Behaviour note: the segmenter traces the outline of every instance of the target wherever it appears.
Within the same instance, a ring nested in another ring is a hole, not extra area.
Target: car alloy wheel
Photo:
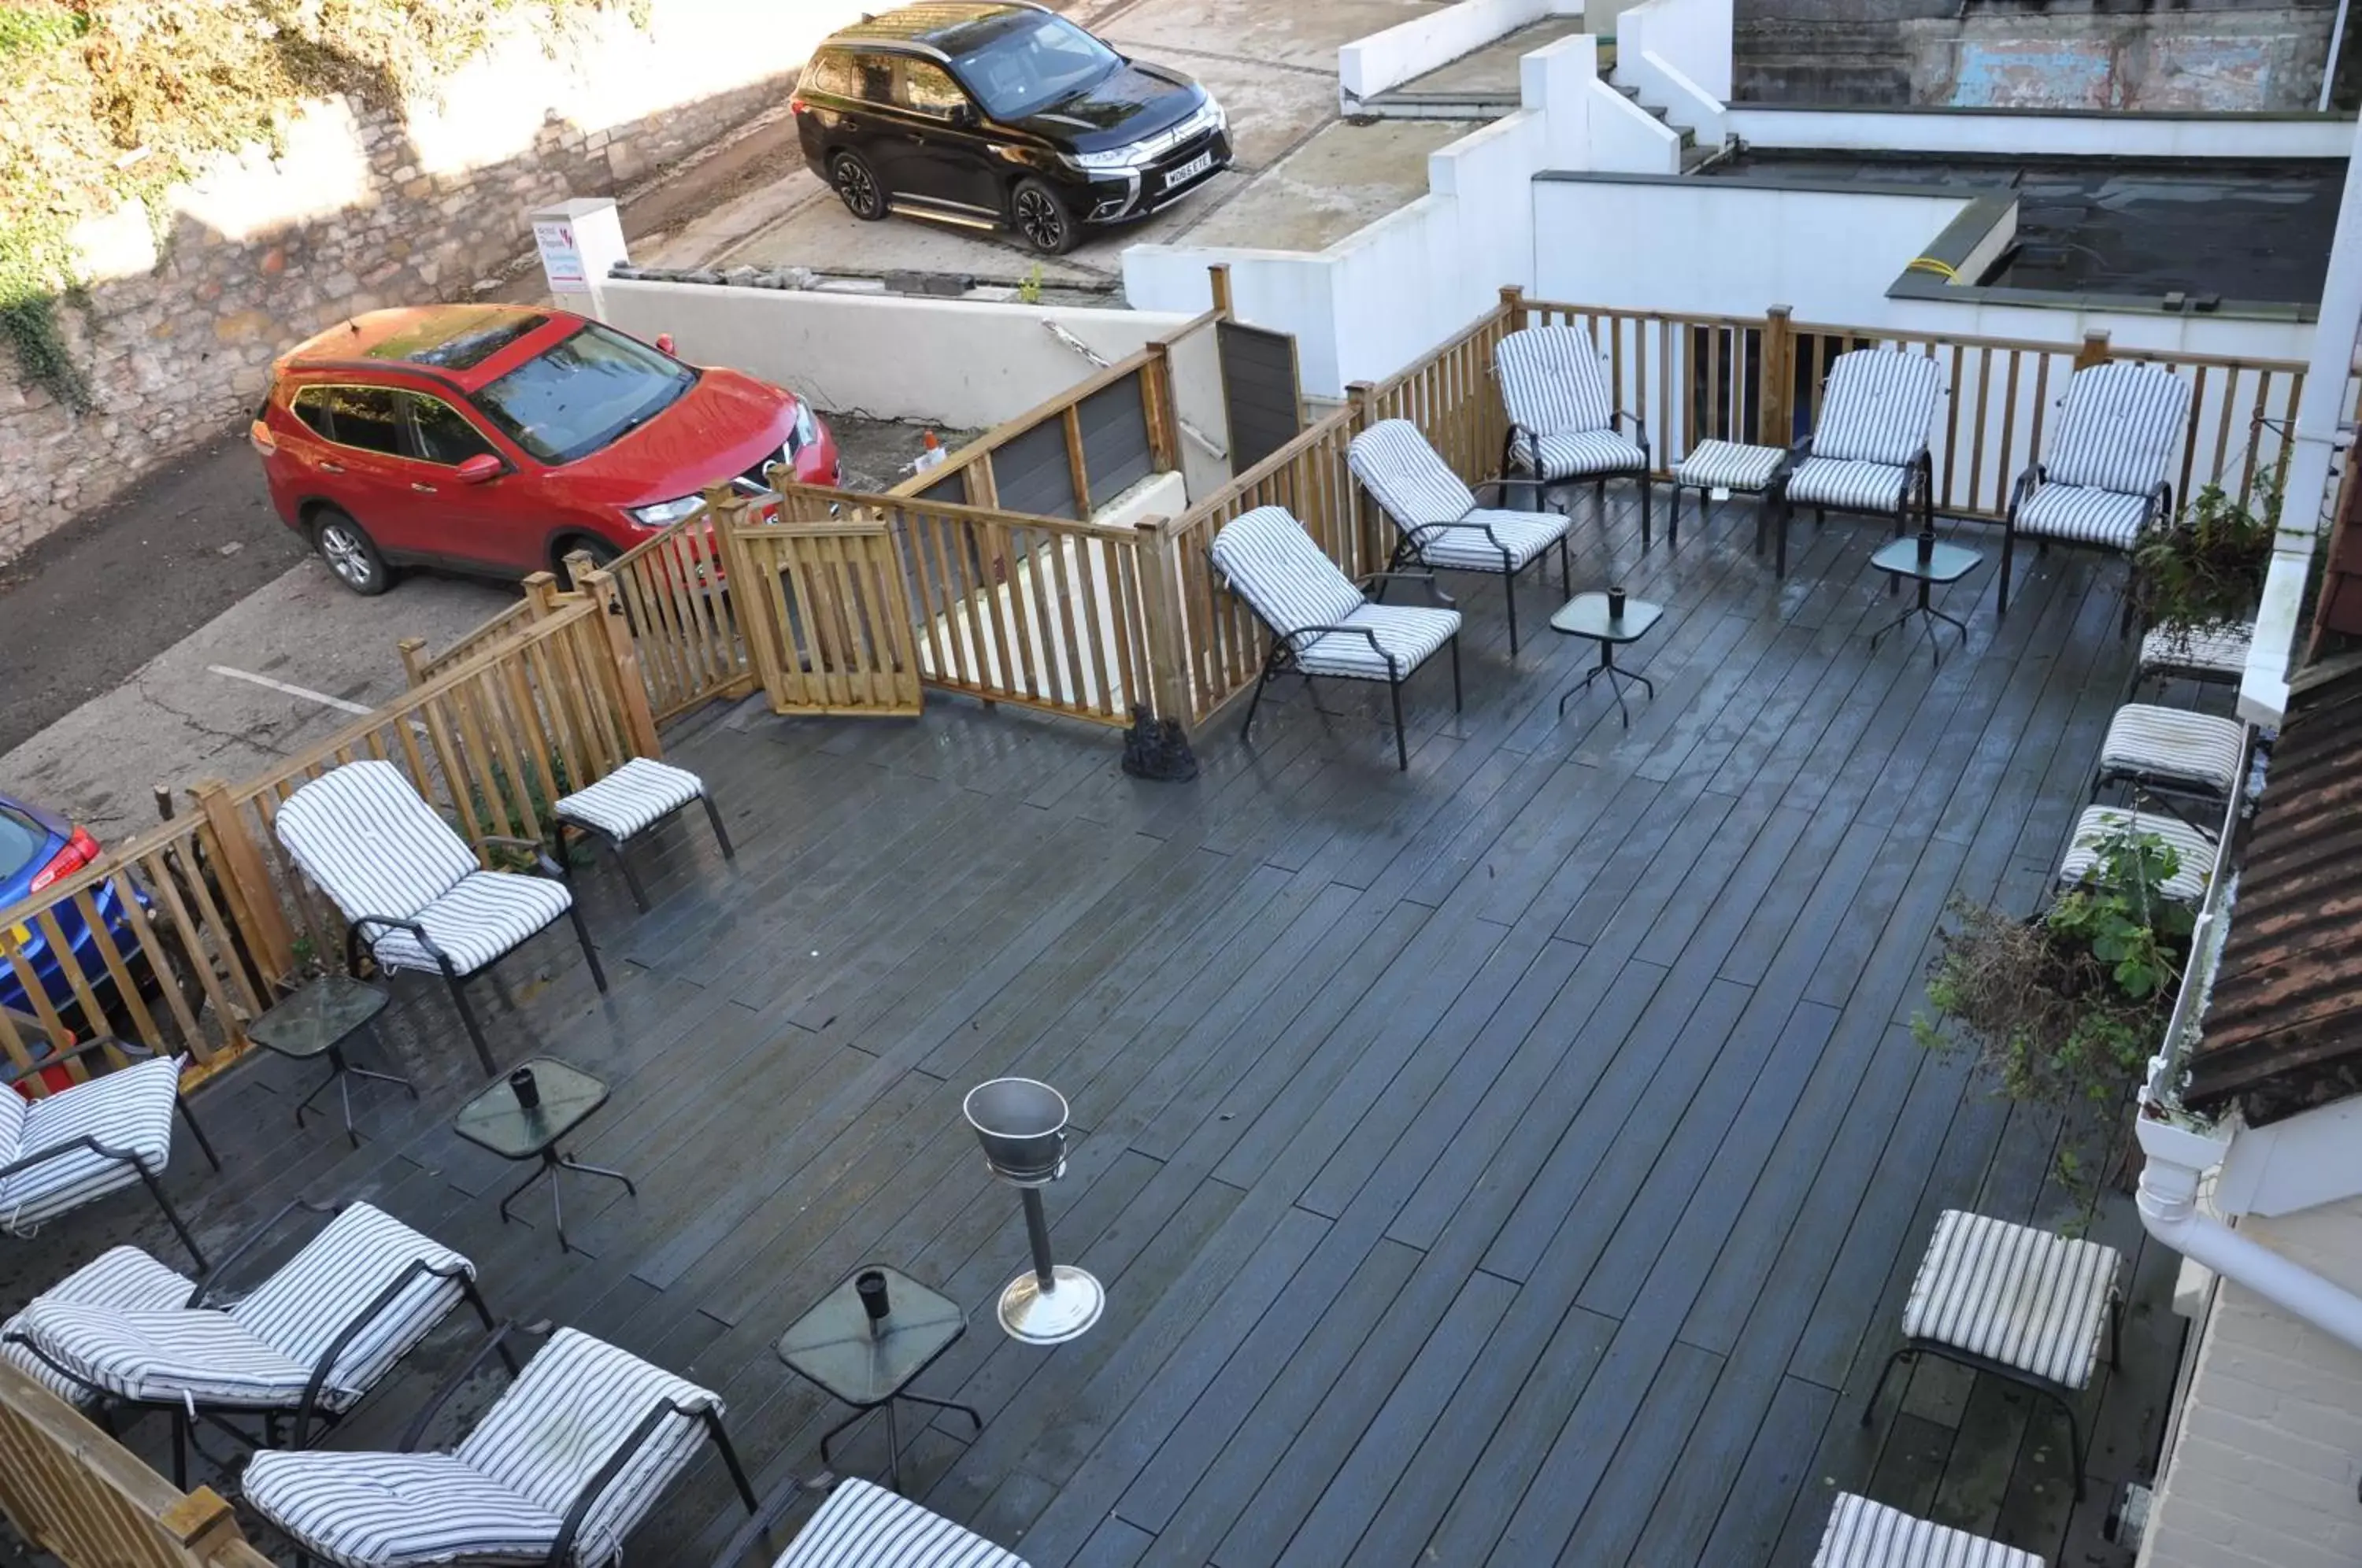
[[[1043,186],[1030,182],[1018,189],[1013,203],[1014,224],[1021,237],[1037,251],[1053,255],[1064,253],[1070,246],[1071,220],[1054,195]]]
[[[382,591],[387,584],[386,569],[374,547],[358,524],[341,513],[330,513],[319,523],[315,538],[319,554],[342,582],[357,593],[370,595]]]
[[[855,155],[841,154],[831,167],[834,188],[849,212],[858,219],[870,221],[885,215],[886,204],[875,177],[866,162]]]

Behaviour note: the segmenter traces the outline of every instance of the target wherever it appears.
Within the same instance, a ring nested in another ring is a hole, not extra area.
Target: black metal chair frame
[[[605,842],[624,878],[635,907],[644,914],[651,908],[647,895],[626,853],[629,842],[677,818],[693,802],[701,801],[724,860],[734,860],[734,849],[712,794],[701,791],[700,795],[654,819],[631,834],[619,837],[592,823],[555,816],[556,857],[562,874],[569,866],[568,832]]]
[[[485,1072],[497,1075],[500,1070],[462,988],[465,982],[485,973],[557,922],[555,916],[503,951],[475,968],[460,973],[416,920],[369,914],[355,918],[348,927],[346,939],[348,973],[359,979],[361,943],[370,939],[363,928],[398,929],[409,933],[436,962]],[[490,836],[481,841],[486,845],[515,848],[534,855],[535,873],[568,886],[569,902],[565,913],[570,919],[596,988],[602,995],[609,988],[578,902],[571,899],[570,879],[542,841],[507,836]]]
[[[2133,551],[2120,551],[2105,543],[2034,536],[2038,554],[2046,555],[2054,542],[2062,547],[2132,555],[2132,574],[2126,587],[2119,624],[2119,639],[2129,636],[2136,619],[2140,575],[2136,553],[2139,539],[2155,528],[2170,523],[2174,512],[2172,482],[2163,480],[2146,495],[2147,510],[2135,539]],[[2020,508],[2041,485],[2049,482],[2046,464],[2036,460],[2021,472],[2014,483],[2005,519],[1996,614],[2005,614],[2009,598]]]
[[[1309,691],[1314,677],[1296,665],[1297,639],[1335,634],[1363,636],[1386,667],[1400,771],[1407,771],[1407,756],[1401,700],[1402,684],[1418,669],[1401,670],[1369,627],[1319,624],[1285,632],[1264,619],[1246,597],[1229,585],[1227,574],[1221,574],[1226,586],[1273,633],[1273,645],[1257,679],[1240,734],[1242,743],[1250,740],[1253,724],[1264,688],[1278,677],[1292,671],[1304,674]],[[1451,607],[1455,602],[1440,589],[1433,573],[1388,571],[1366,575],[1355,582],[1366,597],[1371,593],[1370,584],[1401,580],[1418,581],[1440,606]],[[1462,711],[1462,689],[1457,632],[1447,639],[1452,670],[1455,712]],[[1361,679],[1369,678],[1340,676],[1335,679]]]
[[[1514,553],[1501,541],[1490,524],[1470,517],[1407,525],[1395,518],[1380,502],[1379,508],[1396,531],[1397,542],[1389,562],[1388,576],[1414,565],[1430,574],[1440,570],[1474,570],[1478,569],[1431,562],[1425,558],[1424,547],[1432,537],[1453,529],[1479,529],[1501,556],[1502,565],[1497,575],[1503,576],[1511,657],[1515,658],[1519,646],[1515,599],[1516,584],[1524,570],[1544,562],[1549,549],[1540,550],[1520,569],[1514,564]],[[1562,531],[1557,540],[1562,592],[1571,596],[1571,571],[1567,535]],[[1483,480],[1470,488],[1481,497],[1488,489],[1506,502],[1507,487],[1516,480],[1503,477]],[[1381,583],[1375,600],[1384,602],[1385,583]]]
[[[1633,429],[1632,438],[1643,456],[1639,466],[1608,469],[1555,480],[1542,478],[1538,434],[1512,421],[1506,435],[1501,467],[1509,483],[1529,484],[1535,488],[1538,506],[1549,506],[1551,492],[1582,483],[1593,483],[1603,523],[1606,517],[1606,482],[1612,478],[1628,477],[1637,480],[1640,491],[1643,550],[1650,547],[1652,522],[1650,487],[1653,472],[1653,459],[1644,418],[1619,409],[1611,414],[1610,429],[1626,421]],[[1515,466],[1521,436],[1529,472],[1518,476]]]
[[[1908,534],[1915,496],[1918,502],[1918,517],[1923,529],[1932,530],[1935,521],[1932,478],[1932,449],[1925,443],[1905,465],[1906,478],[1903,491],[1893,511],[1813,502],[1816,527],[1824,525],[1828,512],[1893,519],[1897,539]],[[1790,525],[1794,515],[1794,505],[1788,494],[1788,483],[1811,456],[1814,437],[1810,433],[1790,448],[1787,471],[1782,481],[1782,502],[1777,518],[1775,574],[1783,580],[1785,575]],[[1889,595],[1900,590],[1900,579],[1890,580]]]
[[[134,1154],[105,1144],[95,1135],[86,1134],[22,1157],[0,1168],[0,1181],[73,1152],[85,1150],[113,1161],[131,1165],[200,1270],[207,1268],[207,1262],[188,1228],[171,1201],[156,1174],[149,1171]],[[135,1060],[153,1060],[160,1053],[133,1042],[103,1036],[51,1053],[24,1068],[11,1071],[0,1084],[0,1092],[15,1093],[15,1085],[30,1074],[110,1047]],[[215,1172],[222,1168],[220,1160],[184,1099],[175,1090],[175,1110]]]
[[[323,1437],[341,1423],[343,1413],[320,1408],[319,1397],[337,1360],[353,1340],[421,1275],[458,1280],[464,1298],[490,1331],[495,1323],[471,1275],[463,1267],[440,1268],[415,1258],[345,1324],[315,1361],[300,1399],[292,1410],[210,1405],[200,1399],[139,1400],[123,1397],[60,1364],[21,1331],[9,1333],[8,1342],[19,1344],[53,1371],[96,1395],[111,1425],[113,1412],[167,1411],[173,1418],[173,1482],[184,1491],[188,1484],[187,1450],[193,1444],[193,1419],[223,1430],[248,1448],[278,1446],[280,1419],[292,1415],[292,1446],[299,1450],[310,1446],[315,1419]],[[201,1276],[182,1308],[203,1309],[226,1271],[297,1211],[334,1217],[346,1206],[320,1204],[299,1198],[287,1203],[240,1238]],[[233,1415],[259,1417],[263,1429],[259,1437],[239,1430],[226,1417]]]
[[[1860,1424],[1866,1428],[1872,1421],[1889,1375],[1899,1362],[1926,1353],[2016,1383],[2052,1400],[2068,1421],[2076,1499],[2081,1502],[2086,1494],[2084,1472],[2087,1456],[2081,1424],[2073,1405],[2080,1392],[1977,1353],[1926,1339],[1912,1339],[1890,1354],[1860,1417]],[[2121,1290],[2112,1284],[2108,1300],[2108,1366],[2119,1370],[2123,1304]]]
[[[701,1419],[719,1452],[734,1487],[752,1516],[763,1508],[715,1408],[695,1409],[660,1398],[575,1497],[544,1562],[546,1568],[568,1568],[579,1536],[592,1506],[635,1458],[651,1435],[669,1418],[681,1417]],[[447,1402],[480,1371],[488,1359],[497,1352],[513,1379],[523,1370],[506,1342],[510,1333],[519,1331],[513,1323],[503,1322],[493,1328],[479,1349],[443,1383],[420,1409],[399,1441],[397,1452],[416,1452],[431,1422]],[[299,1549],[295,1554],[298,1568],[309,1568],[311,1557]]]

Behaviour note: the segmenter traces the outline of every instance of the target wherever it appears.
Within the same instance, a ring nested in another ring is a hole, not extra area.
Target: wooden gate
[[[922,701],[910,593],[888,519],[867,510],[813,520],[723,524],[730,549],[729,569],[748,642],[771,709],[780,714],[917,715]]]

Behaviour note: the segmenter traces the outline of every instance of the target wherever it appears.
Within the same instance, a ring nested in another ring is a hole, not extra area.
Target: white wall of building
[[[1096,366],[1052,333],[1052,322],[1110,361],[1125,358],[1184,326],[1188,317],[1154,312],[988,303],[610,279],[600,288],[607,321],[646,340],[669,333],[680,356],[693,362],[730,366],[788,387],[827,409],[964,427],[989,427],[1057,395],[1094,372]]]
[[[2176,1443],[2153,1507],[2138,1568],[2351,1568],[2362,1556],[2362,1353],[2292,1317],[2232,1281],[2224,1280],[2202,1334]],[[2362,1198],[2352,1198],[2275,1219],[2244,1217],[2239,1231],[2351,1290],[2362,1292]]]
[[[1725,110],[1724,126],[1750,148],[1761,149],[1920,152],[1962,155],[2227,159],[2345,158],[2355,128],[2350,119],[2328,116],[2238,118],[2216,116],[2062,114],[1954,109],[1925,112],[1776,108],[1736,104]]]
[[[1584,15],[1584,0],[1462,0],[1457,4],[1421,13],[1396,26],[1341,46],[1339,56],[1340,95],[1347,102],[1372,97],[1465,56],[1520,28],[1551,17]]]
[[[1618,21],[1616,82],[1637,90],[1643,104],[1664,110],[1672,123],[1694,130],[1702,145],[1720,145],[1727,128],[1727,105],[1732,91],[1733,0],[1650,0],[1624,11]]]

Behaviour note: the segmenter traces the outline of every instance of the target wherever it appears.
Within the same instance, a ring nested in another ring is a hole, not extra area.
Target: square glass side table
[[[1870,636],[1873,650],[1883,637],[1916,616],[1927,622],[1926,628],[1935,665],[1940,666],[1940,645],[1937,642],[1933,623],[1940,620],[1957,628],[1964,647],[1968,630],[1964,622],[1931,606],[1931,587],[1958,581],[1982,561],[1982,555],[1975,550],[1934,540],[1931,534],[1895,539],[1882,547],[1871,558],[1871,566],[1895,579],[1916,582],[1915,602]]]
[[[855,1414],[822,1435],[822,1463],[829,1464],[831,1442],[874,1410],[885,1408],[892,1487],[900,1492],[900,1444],[895,1402],[907,1401],[966,1414],[980,1435],[981,1417],[973,1408],[910,1393],[909,1386],[966,1332],[966,1312],[951,1299],[889,1265],[868,1265],[849,1275],[789,1327],[777,1343],[777,1353],[788,1367],[843,1403],[855,1407]],[[874,1319],[860,1294],[860,1281],[873,1274],[884,1284],[886,1315]]]
[[[1653,686],[1648,678],[1622,669],[1614,663],[1615,647],[1639,640],[1661,618],[1662,607],[1650,602],[1627,598],[1620,614],[1611,614],[1609,595],[1599,591],[1577,594],[1551,617],[1551,626],[1558,632],[1595,641],[1600,646],[1600,663],[1559,699],[1558,712],[1562,720],[1567,702],[1603,676],[1608,679],[1624,727],[1628,729],[1629,718],[1623,693],[1626,681],[1640,686],[1653,701]]]
[[[495,1081],[460,1108],[452,1125],[458,1135],[510,1161],[538,1158],[540,1165],[503,1198],[498,1209],[504,1224],[511,1219],[510,1207],[516,1198],[545,1176],[551,1178],[554,1222],[563,1253],[571,1250],[564,1231],[562,1199],[555,1174],[562,1168],[617,1180],[635,1197],[637,1187],[624,1173],[579,1162],[558,1151],[557,1144],[590,1119],[607,1100],[610,1089],[602,1079],[555,1058],[535,1057],[521,1065],[516,1073],[531,1072],[536,1103],[528,1107],[520,1099],[512,1077]]]
[[[245,1030],[249,1039],[276,1054],[296,1061],[326,1057],[330,1072],[295,1109],[295,1121],[300,1128],[314,1101],[332,1085],[339,1088],[344,1127],[349,1142],[357,1148],[359,1141],[353,1120],[348,1080],[353,1077],[396,1085],[407,1091],[414,1101],[419,1098],[415,1087],[404,1077],[352,1066],[343,1050],[352,1036],[371,1026],[389,1003],[384,988],[333,973],[306,982],[251,1021]]]

